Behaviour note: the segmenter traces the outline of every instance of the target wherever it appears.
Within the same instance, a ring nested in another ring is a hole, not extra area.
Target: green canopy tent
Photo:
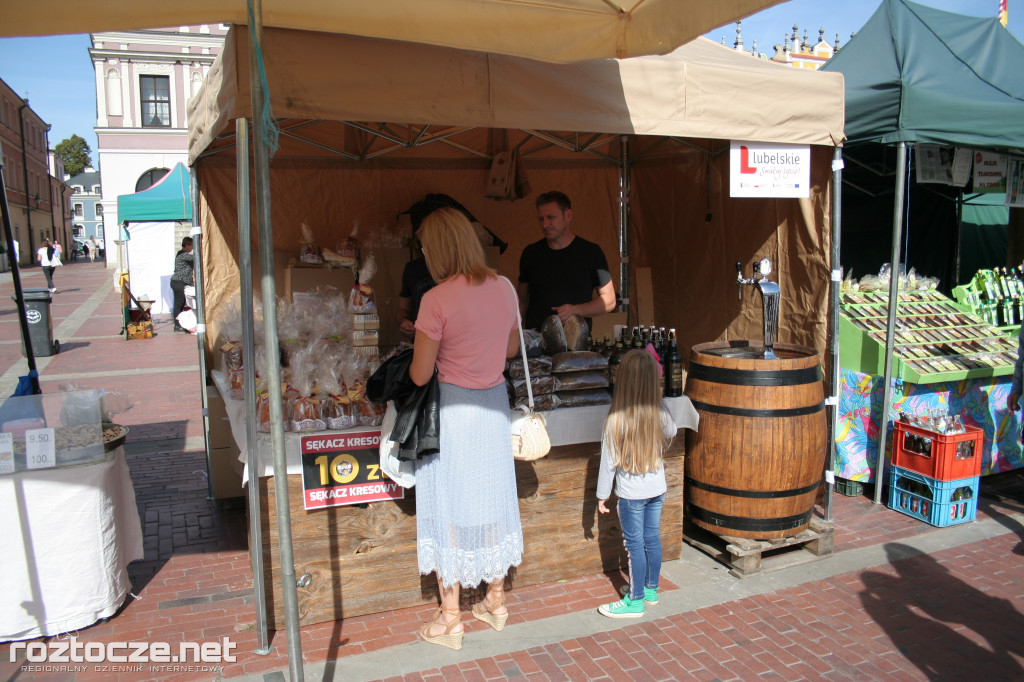
[[[147,310],[153,314],[169,313],[173,309],[169,282],[173,272],[174,254],[177,248],[176,229],[182,223],[191,223],[192,215],[191,180],[189,172],[182,163],[178,164],[155,184],[143,191],[118,197],[118,223],[121,230],[118,259],[121,270],[123,318],[126,331],[129,324],[148,318]],[[135,304],[142,310],[132,311],[132,293],[143,302]],[[127,279],[131,268],[130,287]]]
[[[1024,146],[1024,47],[995,19],[978,18],[941,11],[905,0],[884,0],[862,30],[821,69],[842,72],[845,77],[847,146],[843,156],[849,161],[843,184],[854,191],[867,193],[869,201],[843,202],[843,221],[853,220],[858,228],[840,243],[874,259],[875,268],[883,260],[868,245],[885,243],[884,235],[871,233],[872,226],[883,225],[885,211],[892,214],[891,263],[899,263],[906,204],[912,205],[912,231],[921,233],[931,247],[907,265],[919,265],[926,274],[939,274],[947,288],[956,275],[956,258],[948,247],[958,239],[961,189],[940,185],[912,185],[914,201],[907,201],[908,145],[935,144],[1018,153]],[[882,414],[889,413],[897,280],[891,282]],[[885,428],[880,430],[879,451],[884,452]],[[876,480],[880,480],[882,457],[877,458]],[[881,486],[876,486],[875,501],[880,501]]]

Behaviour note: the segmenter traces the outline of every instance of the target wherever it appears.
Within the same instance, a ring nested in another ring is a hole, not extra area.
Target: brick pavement
[[[835,497],[836,557],[741,581],[724,575],[724,568],[686,544],[683,559],[665,563],[662,602],[639,621],[611,621],[594,613],[597,605],[612,598],[624,576],[599,574],[509,592],[510,622],[504,633],[495,633],[466,615],[465,649],[453,652],[417,642],[416,630],[433,609],[416,607],[305,627],[301,631],[306,679],[480,680],[487,679],[575,680],[592,679],[796,680],[1019,679],[1024,675],[1024,649],[1015,635],[1024,623],[1024,558],[1014,553],[1024,535],[1024,506],[983,498],[976,525],[937,530],[865,498]],[[9,661],[9,645],[0,645],[0,680],[279,680],[287,678],[285,633],[274,634],[270,656],[257,656],[251,569],[246,551],[245,503],[207,500],[204,453],[184,440],[202,433],[194,338],[165,332],[153,339],[126,341],[120,336],[119,298],[111,288],[91,318],[82,322],[42,373],[43,391],[54,391],[61,380],[133,393],[137,405],[121,419],[133,429],[126,450],[144,531],[145,558],[129,565],[135,595],[116,616],[76,633],[84,641],[213,641],[226,636],[237,644],[237,660],[212,673],[154,671],[114,674],[96,671],[49,674],[24,670]],[[73,309],[109,283],[109,273],[98,264],[68,264],[60,274],[75,285],[61,319],[72,319]],[[8,284],[0,280],[0,361],[7,357],[18,330],[10,325]]]

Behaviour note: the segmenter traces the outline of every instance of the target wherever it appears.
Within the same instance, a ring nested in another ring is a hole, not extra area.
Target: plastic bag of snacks
[[[356,425],[357,421],[352,410],[351,401],[348,396],[341,377],[340,368],[343,350],[339,345],[328,348],[318,359],[317,368],[317,379],[321,408],[321,415],[329,429],[345,429]]]
[[[314,341],[300,349],[294,356],[291,363],[292,377],[292,385],[299,394],[292,401],[290,407],[290,415],[292,431],[298,432],[319,431],[326,429],[326,422],[322,419],[320,402],[314,391],[316,380],[316,368],[318,343]]]
[[[324,260],[320,246],[318,246],[311,230],[304,221],[301,225],[302,238],[299,253],[299,260],[304,263],[318,264],[322,264]]]
[[[342,362],[342,373],[354,414],[358,424],[369,426],[379,425],[382,421],[386,406],[373,403],[366,398],[366,382],[370,374],[368,358],[362,356],[350,355]]]

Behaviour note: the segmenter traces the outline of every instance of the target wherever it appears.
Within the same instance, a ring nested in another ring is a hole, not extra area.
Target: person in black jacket
[[[178,315],[183,311],[185,304],[185,296],[184,291],[185,287],[193,285],[194,281],[194,265],[193,242],[192,237],[186,237],[182,239],[181,248],[175,257],[174,270],[170,282],[173,295],[173,306],[174,332],[190,333],[190,332],[178,323]]]

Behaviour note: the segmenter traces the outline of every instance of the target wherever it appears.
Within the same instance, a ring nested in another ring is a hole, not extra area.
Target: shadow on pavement
[[[1024,672],[1017,658],[1024,657],[1024,643],[1019,636],[1019,628],[1006,627],[1010,623],[1021,623],[1022,617],[1009,600],[991,596],[962,581],[929,555],[902,543],[886,543],[885,549],[894,574],[888,572],[868,571],[861,575],[865,588],[859,595],[867,614],[883,628],[894,646],[929,679],[1022,679]]]

